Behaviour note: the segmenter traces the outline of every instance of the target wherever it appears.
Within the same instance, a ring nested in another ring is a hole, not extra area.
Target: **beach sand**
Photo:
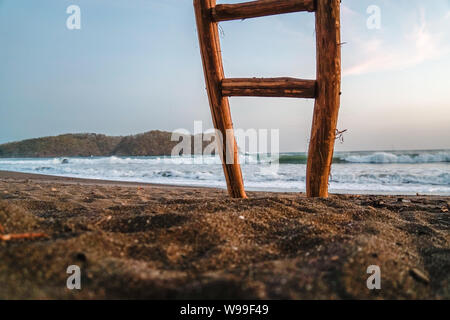
[[[334,195],[327,199],[308,199],[302,194],[249,193],[249,200],[230,200],[223,190],[202,188],[176,187],[63,178],[4,172],[0,172],[0,223],[4,229],[3,234],[34,232],[46,233],[48,238],[0,241],[0,299],[306,299],[450,299],[450,198],[435,196],[380,196]],[[82,290],[66,289],[67,268],[77,264],[82,270]],[[381,269],[381,290],[369,290],[366,285],[369,265],[378,265]]]

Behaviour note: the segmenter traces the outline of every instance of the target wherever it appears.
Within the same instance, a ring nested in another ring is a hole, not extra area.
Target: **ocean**
[[[330,193],[388,194],[409,195],[409,194],[450,195],[450,150],[432,150],[434,151],[336,152],[330,182]],[[0,159],[0,170],[71,177],[123,181],[143,182],[172,185],[216,187],[222,188],[226,187],[220,159],[216,157],[128,157],[111,157],[71,158],[38,158],[16,159],[4,158]],[[284,153],[279,155],[279,165],[272,159],[256,155],[242,155],[241,160],[246,189],[252,191],[304,192],[306,175],[306,153]]]

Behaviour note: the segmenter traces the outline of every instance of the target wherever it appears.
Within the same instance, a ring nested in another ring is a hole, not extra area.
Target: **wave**
[[[44,167],[49,167],[66,164],[75,165],[141,165],[182,164],[221,164],[221,159],[217,156],[207,156],[151,157],[122,157],[113,156],[109,157],[75,158],[46,158],[18,159],[6,158],[0,159],[0,166],[9,164]],[[337,152],[333,159],[333,164],[409,164],[432,163],[450,163],[450,151],[442,150],[444,151],[419,151],[397,152]],[[307,164],[307,155],[303,153],[287,153],[279,155],[278,160],[280,164]],[[242,164],[259,164],[276,162],[277,157],[273,157],[260,155],[240,155],[240,160]]]
[[[336,163],[375,164],[408,164],[431,163],[450,163],[450,151],[424,151],[418,152],[412,151],[410,152],[364,152],[342,153],[337,153],[333,159],[333,163],[338,164]],[[303,154],[281,154],[279,160],[279,164],[307,164],[307,155]]]
[[[434,152],[412,153],[397,153],[379,152],[366,155],[352,155],[345,158],[345,161],[352,163],[394,163],[414,164],[417,163],[441,163],[450,162],[450,152],[440,151],[442,152]]]
[[[307,159],[308,159],[307,155],[295,155],[291,154],[293,155],[280,155],[279,159],[279,163],[282,164],[307,164]],[[348,163],[348,161],[342,158],[338,157],[334,157],[333,159],[333,163]]]

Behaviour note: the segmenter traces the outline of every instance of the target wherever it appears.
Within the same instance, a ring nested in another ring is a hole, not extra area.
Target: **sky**
[[[116,135],[134,134],[156,129],[170,131],[181,128],[193,131],[194,121],[203,121],[205,129],[211,128],[212,124],[205,87],[192,2],[185,0],[0,0],[0,143],[58,134],[89,132]],[[339,130],[347,129],[343,142],[336,145],[338,151],[367,150],[450,149],[450,139],[450,0],[342,0],[341,16],[342,34],[342,91]],[[294,13],[283,15],[220,23],[223,60],[226,77],[269,77],[290,76],[305,79],[315,79],[315,48],[314,13]],[[306,152],[310,134],[314,100],[279,98],[231,98],[230,102],[235,128],[279,129],[281,151]],[[70,5],[80,6],[81,29],[69,30],[65,23],[70,16],[66,11]],[[368,27],[367,21],[373,16],[370,6],[380,8],[379,28]],[[235,3],[240,1],[222,1],[218,3]]]

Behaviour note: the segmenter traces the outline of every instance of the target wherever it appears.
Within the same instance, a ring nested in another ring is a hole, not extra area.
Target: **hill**
[[[66,134],[57,136],[32,139],[9,143],[0,145],[0,157],[6,158],[53,157],[78,157],[101,156],[155,156],[170,155],[173,148],[178,142],[171,141],[171,137],[172,133],[161,131],[151,131],[146,133],[130,136],[109,136],[89,133],[85,134]]]

